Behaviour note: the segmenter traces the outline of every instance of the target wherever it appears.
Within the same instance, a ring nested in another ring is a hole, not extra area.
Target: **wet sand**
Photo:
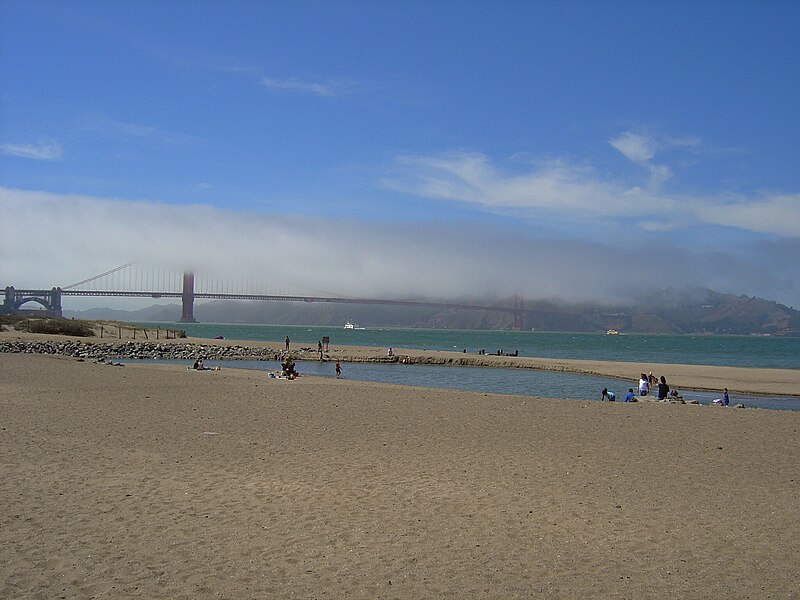
[[[800,521],[797,516],[800,475],[800,413],[674,405],[583,402],[462,392],[308,377],[292,381],[268,379],[263,372],[234,369],[199,372],[172,365],[130,364],[122,368],[42,355],[0,354],[0,597],[17,598],[723,598],[793,598],[800,589]]]

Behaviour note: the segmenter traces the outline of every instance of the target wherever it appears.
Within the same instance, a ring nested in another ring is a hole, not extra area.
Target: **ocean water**
[[[499,351],[531,357],[729,366],[800,369],[800,338],[745,336],[710,336],[625,334],[617,335],[545,332],[378,328],[346,330],[342,327],[316,327],[232,324],[141,323],[142,326],[182,329],[191,337],[211,339],[220,335],[228,339],[273,341],[280,345],[288,334],[294,347],[316,347],[318,341],[327,336],[332,344],[379,347],[477,352],[482,349],[491,354]]]

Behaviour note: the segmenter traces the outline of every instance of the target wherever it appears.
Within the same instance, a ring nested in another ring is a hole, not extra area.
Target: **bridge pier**
[[[0,309],[0,314],[7,315],[11,315],[16,311],[15,300],[15,288],[12,286],[6,286],[4,294],[4,301]]]
[[[11,286],[6,286],[4,294],[4,300],[2,305],[0,305],[0,314],[7,315],[22,314],[62,318],[62,302],[61,304],[62,290],[58,287],[54,287],[50,290],[18,290]],[[23,305],[31,301],[40,304],[44,310],[28,310],[19,308]]]
[[[62,291],[60,287],[53,287],[51,291],[50,300],[50,310],[55,311],[58,317],[62,317]]]
[[[182,312],[180,322],[185,323],[197,323],[193,313],[194,293],[194,274],[191,272],[185,272],[183,275],[182,304]]]

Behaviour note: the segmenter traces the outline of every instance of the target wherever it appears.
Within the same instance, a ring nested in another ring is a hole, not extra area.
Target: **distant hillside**
[[[800,335],[800,312],[775,302],[757,298],[718,293],[707,289],[689,290],[664,290],[641,297],[636,302],[615,306],[548,301],[531,301],[524,304],[526,312],[525,328],[547,331],[602,332],[612,329],[628,333],[723,334],[793,336]],[[195,317],[201,322],[342,326],[348,320],[365,327],[399,327],[477,329],[510,329],[514,323],[511,313],[391,306],[269,302],[213,301],[195,305]],[[95,308],[83,311],[65,311],[65,315],[86,319],[108,319],[130,321],[178,321],[181,312],[179,304],[153,305],[137,312]],[[487,303],[477,299],[460,299],[465,303]]]

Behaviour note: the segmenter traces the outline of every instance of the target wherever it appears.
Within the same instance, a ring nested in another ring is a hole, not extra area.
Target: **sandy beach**
[[[0,544],[0,598],[794,598],[800,594],[800,521],[797,516],[800,451],[800,413],[674,405],[585,402],[461,392],[307,377],[295,381],[271,380],[262,372],[233,369],[199,372],[176,366],[135,364],[118,367],[43,355],[0,354]]]

